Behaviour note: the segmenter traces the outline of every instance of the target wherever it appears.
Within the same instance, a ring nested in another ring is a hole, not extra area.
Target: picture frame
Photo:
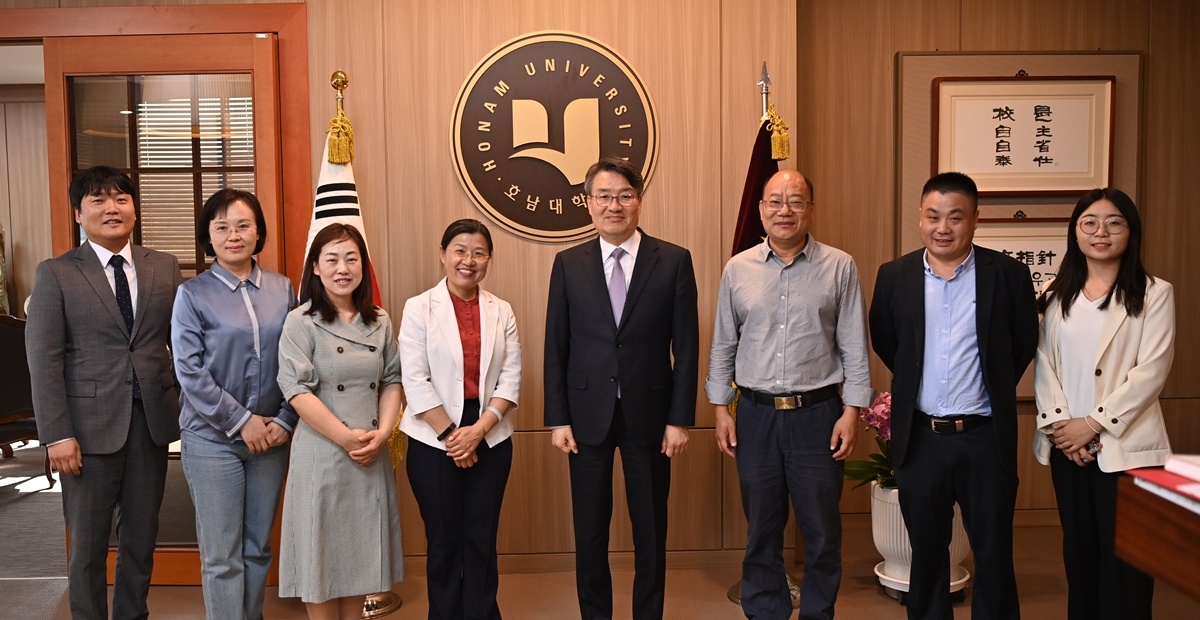
[[[1045,284],[1057,274],[1058,267],[1067,250],[1067,229],[1069,220],[1061,218],[1040,218],[989,222],[981,221],[975,232],[974,243],[1010,256],[1029,267],[1031,280],[1035,293],[1040,294]]]
[[[939,77],[933,80],[932,114],[932,174],[955,170],[973,177],[982,196],[1077,195],[1094,188],[1112,186],[1116,76]]]

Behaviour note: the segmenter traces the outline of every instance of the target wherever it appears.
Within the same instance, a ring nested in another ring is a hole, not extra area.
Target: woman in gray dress
[[[364,239],[355,227],[334,223],[317,234],[308,255],[301,283],[300,306],[287,315],[279,348],[279,383],[284,396],[301,417],[292,441],[290,471],[285,490],[280,557],[279,596],[302,598],[311,619],[360,618],[365,594],[388,590],[404,577],[396,486],[386,443],[400,413],[402,394],[397,343],[388,314],[374,305],[369,260]]]

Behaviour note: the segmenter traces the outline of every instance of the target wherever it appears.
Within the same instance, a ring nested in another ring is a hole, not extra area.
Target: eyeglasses
[[[791,211],[800,214],[806,212],[807,208],[812,205],[814,201],[793,200],[784,202],[779,200],[766,200],[761,202],[765,205],[768,212],[773,214],[780,212],[785,204]]]
[[[464,260],[470,258],[477,262],[485,262],[490,259],[490,255],[482,250],[478,250],[471,252],[461,248],[457,248],[450,251],[454,257],[460,260]]]
[[[616,196],[607,194],[591,195],[590,197],[597,206],[604,208],[609,207],[615,199],[622,207],[630,207],[639,196],[631,192],[626,192]]]
[[[211,236],[216,239],[223,239],[228,238],[235,230],[241,236],[246,236],[256,231],[256,225],[244,223],[233,227],[223,224],[214,225],[210,227]]]
[[[1127,230],[1128,226],[1128,222],[1124,218],[1118,217],[1111,217],[1102,221],[1097,218],[1091,217],[1083,218],[1078,221],[1078,227],[1080,231],[1088,235],[1095,234],[1099,230],[1101,226],[1110,234],[1116,235],[1121,234]]]

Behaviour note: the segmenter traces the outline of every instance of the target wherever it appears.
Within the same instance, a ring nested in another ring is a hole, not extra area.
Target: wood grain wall
[[[854,254],[869,294],[879,265],[895,256],[894,65],[898,51],[1007,51],[1122,50],[1146,53],[1140,177],[1147,232],[1147,261],[1153,272],[1175,283],[1181,310],[1200,302],[1186,250],[1200,222],[1200,210],[1190,208],[1187,182],[1200,168],[1200,123],[1189,114],[1198,107],[1200,59],[1200,8],[1191,0],[1013,0],[1002,4],[979,0],[696,0],[614,0],[603,4],[526,0],[502,4],[452,0],[308,0],[311,92],[280,95],[310,97],[314,156],[335,104],[328,74],[342,68],[352,79],[345,106],[357,135],[355,171],[369,231],[368,240],[381,274],[387,310],[398,317],[405,299],[433,285],[441,275],[435,245],[445,224],[460,217],[481,217],[459,187],[450,166],[449,123],[454,97],[468,71],[490,50],[518,34],[544,29],[567,29],[595,36],[622,53],[646,80],[662,121],[660,162],[646,196],[642,225],[647,232],[691,248],[696,260],[704,351],[710,338],[716,287],[731,241],[734,217],[759,111],[756,87],[760,61],[767,60],[774,82],[774,100],[792,129],[793,159],[814,181],[821,195],[814,236]],[[542,356],[545,294],[552,257],[563,246],[528,242],[493,227],[497,255],[485,286],[514,304],[525,353],[522,404],[516,415],[515,460],[504,509],[500,547],[510,565],[538,557],[560,562],[572,549],[565,457],[553,450],[541,425]],[[689,452],[674,464],[670,548],[675,551],[737,550],[745,541],[733,463],[715,453],[710,407],[700,406]],[[1200,344],[1200,329],[1180,320],[1176,363],[1165,393],[1168,422],[1175,448],[1199,453],[1200,362],[1186,354]],[[1054,505],[1047,472],[1023,455],[1020,506],[1035,514]],[[207,3],[165,0],[0,0],[0,6],[99,6]],[[406,553],[424,554],[421,524],[401,470]],[[631,549],[619,485],[614,523],[614,549]],[[868,493],[862,490],[844,493],[843,511],[868,511]],[[35,228],[34,210],[14,203],[9,214]],[[872,367],[875,387],[887,388],[887,372],[876,359]],[[287,209],[307,219],[309,204],[288,204]]]

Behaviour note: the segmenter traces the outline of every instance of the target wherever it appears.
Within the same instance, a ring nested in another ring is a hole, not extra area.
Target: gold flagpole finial
[[[344,96],[343,92],[349,85],[349,80],[347,74],[341,70],[337,70],[331,75],[330,84],[337,92],[336,99],[338,112],[343,113],[343,102]]]
[[[331,75],[330,84],[336,91],[337,115],[330,123],[328,133],[329,163],[338,164],[349,164],[353,158],[353,130],[344,112],[343,102],[344,98],[344,91],[349,85],[349,77],[343,70],[337,70]]]

